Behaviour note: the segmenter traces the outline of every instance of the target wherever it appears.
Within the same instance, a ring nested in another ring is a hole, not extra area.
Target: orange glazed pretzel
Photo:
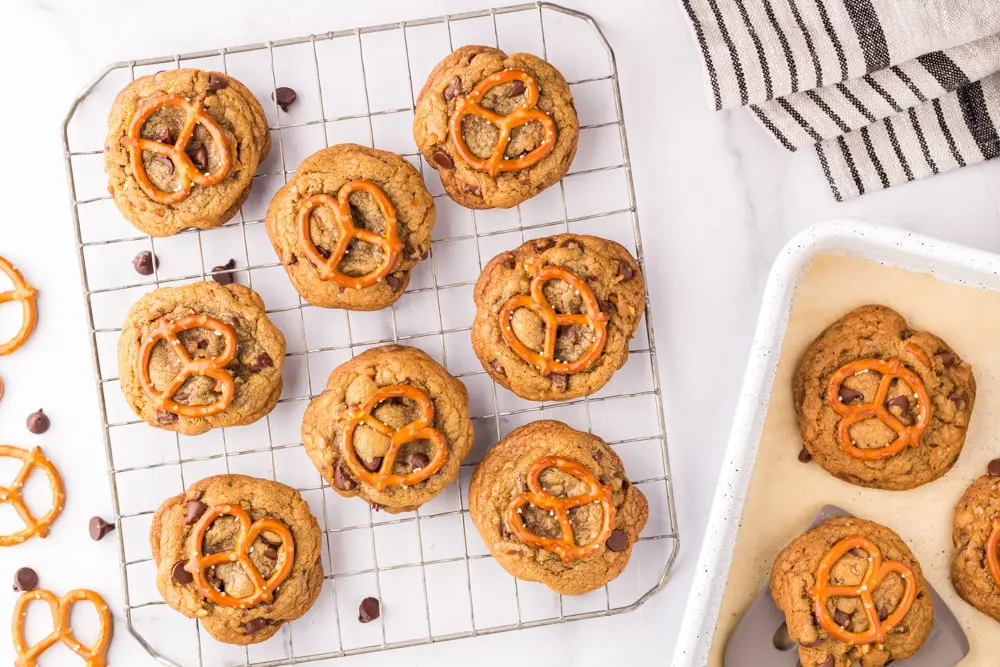
[[[532,166],[552,152],[556,141],[556,124],[549,115],[537,108],[540,94],[539,88],[534,78],[522,69],[507,69],[483,79],[468,95],[457,97],[456,107],[449,124],[450,137],[459,157],[475,170],[487,172],[494,179],[501,172],[518,171]],[[471,152],[463,136],[463,119],[470,115],[480,117],[498,128],[500,135],[489,159],[479,159]],[[525,85],[524,100],[515,110],[506,115],[500,115],[481,106],[482,99],[492,88],[516,80],[521,81]],[[526,154],[514,159],[505,159],[504,155],[510,141],[513,128],[537,121],[543,126],[544,136],[541,144]]]
[[[448,454],[446,437],[437,429],[432,426],[435,413],[433,402],[425,391],[413,385],[393,385],[376,389],[360,408],[350,408],[343,449],[346,461],[352,472],[362,481],[383,492],[389,485],[410,486],[426,480],[443,466]],[[391,439],[390,445],[384,455],[379,470],[372,472],[367,470],[360,460],[354,447],[354,434],[358,426],[362,423]],[[395,429],[375,418],[372,413],[378,404],[390,398],[409,398],[416,403],[420,411],[420,417],[399,429]],[[433,447],[433,455],[428,465],[405,474],[393,474],[392,470],[401,448],[405,444],[423,439],[429,440]]]
[[[842,418],[838,426],[838,439],[842,449],[854,458],[871,461],[886,459],[903,451],[907,446],[917,447],[930,421],[930,399],[925,385],[917,375],[904,366],[898,357],[887,362],[877,359],[863,359],[852,362],[842,367],[831,376],[827,390],[827,401]],[[852,425],[874,417],[894,431],[898,437],[886,447],[874,449],[862,449],[853,444],[849,431]],[[871,403],[856,405],[845,405],[839,398],[840,388],[849,377],[870,371],[878,372],[882,377],[874,399]],[[884,406],[892,383],[896,379],[901,379],[916,395],[919,411],[916,421],[912,426],[905,426]],[[921,350],[918,355],[926,359]]]
[[[15,603],[12,627],[13,641],[17,657],[14,662],[15,667],[36,667],[39,656],[59,641],[84,660],[86,667],[104,667],[107,663],[105,654],[111,639],[112,627],[111,616],[107,605],[100,595],[90,590],[78,589],[69,592],[61,598],[46,590],[37,590],[24,592]],[[76,639],[70,626],[70,616],[73,605],[80,601],[87,601],[93,605],[98,614],[100,629],[98,637],[91,647],[86,647]],[[28,646],[25,638],[24,623],[29,603],[40,600],[46,602],[50,608],[54,628],[52,632],[33,646]]]
[[[395,208],[381,187],[371,181],[361,179],[348,182],[340,190],[336,199],[328,194],[313,195],[303,201],[298,213],[299,235],[306,256],[317,269],[322,280],[332,280],[343,287],[357,289],[370,286],[384,279],[396,266],[400,252],[404,246],[398,235],[398,226]],[[382,262],[376,269],[362,276],[350,276],[341,272],[338,267],[349,249],[350,242],[355,238],[378,247],[382,250]],[[356,191],[362,191],[369,194],[383,215],[385,227],[385,236],[356,226],[351,213],[349,195]],[[339,231],[337,244],[328,257],[324,257],[319,251],[311,237],[311,217],[313,210],[323,205],[332,212]]]
[[[8,502],[13,506],[25,525],[25,529],[10,535],[0,535],[0,546],[4,547],[19,544],[36,535],[45,539],[50,526],[62,511],[65,499],[61,477],[54,465],[45,457],[38,446],[30,451],[12,446],[0,445],[0,456],[22,459],[22,466],[10,487],[0,487],[0,503]],[[53,500],[51,509],[40,519],[35,519],[26,505],[21,494],[24,485],[32,470],[38,467],[48,476]]]
[[[991,575],[995,583],[1000,587],[1000,516],[993,518],[993,528],[985,547],[988,566]]]
[[[144,192],[155,202],[166,205],[178,204],[190,195],[193,184],[203,187],[215,185],[223,181],[228,174],[232,165],[232,159],[226,138],[217,122],[204,111],[204,100],[194,101],[178,95],[162,95],[148,99],[141,103],[121,143],[129,148],[132,169],[138,183]],[[185,113],[185,119],[175,143],[171,145],[141,137],[141,131],[146,122],[157,112],[166,107],[177,107]],[[219,163],[213,172],[202,174],[185,152],[199,123],[208,132],[216,147]],[[142,155],[145,150],[164,156],[173,162],[179,181],[179,188],[173,192],[165,192],[155,187],[147,173]]]
[[[830,635],[843,642],[853,645],[861,645],[885,642],[887,634],[902,621],[913,605],[917,592],[917,582],[914,573],[906,564],[899,561],[884,561],[877,545],[867,538],[858,535],[842,539],[820,561],[816,576],[816,584],[809,592],[815,603],[814,612],[821,625]],[[869,564],[863,580],[858,586],[830,586],[831,571],[838,561],[853,549],[860,549],[868,553]],[[833,597],[860,598],[868,624],[865,631],[858,633],[850,632],[835,622],[828,609],[827,602]],[[882,621],[873,601],[873,592],[892,573],[898,574],[904,581],[905,591],[902,599],[894,612]]]
[[[235,331],[229,325],[203,314],[171,321],[165,320],[152,330],[142,344],[139,357],[139,380],[145,392],[154,402],[157,408],[182,416],[191,418],[211,416],[222,412],[232,403],[235,393],[235,384],[232,376],[224,369],[236,357],[238,341]],[[152,352],[160,339],[167,341],[181,362],[181,371],[164,391],[157,390],[152,381],[149,370]],[[192,359],[176,334],[195,328],[208,328],[225,340],[225,349],[219,357]],[[190,377],[197,375],[209,377],[215,380],[217,389],[222,395],[218,401],[207,405],[189,406],[178,404],[172,398]]]
[[[192,574],[200,593],[215,603],[229,608],[248,609],[262,602],[271,603],[275,591],[290,575],[294,562],[295,551],[293,535],[285,523],[273,518],[263,518],[251,523],[250,515],[241,506],[228,504],[211,507],[203,515],[193,529],[192,542],[192,553],[184,569]],[[212,586],[205,575],[205,571],[225,563],[237,563],[254,587],[254,593],[242,599],[229,596]],[[205,534],[214,520],[224,515],[233,516],[240,524],[233,549],[204,556],[202,549]],[[250,559],[250,550],[255,540],[264,531],[275,533],[281,541],[276,570],[266,581]]]
[[[607,338],[607,324],[609,316],[602,312],[593,291],[578,275],[562,267],[549,266],[539,270],[535,265],[529,270],[534,274],[530,284],[530,295],[515,295],[506,302],[499,315],[502,337],[517,355],[537,368],[543,377],[552,374],[573,374],[586,369],[598,359],[603,351]],[[594,332],[594,340],[590,348],[574,362],[563,362],[555,359],[555,349],[559,326],[586,325]],[[525,345],[513,330],[512,319],[514,312],[522,307],[530,310],[543,320],[545,327],[545,335],[541,353],[535,351]],[[564,281],[581,295],[586,314],[558,314],[543,293],[544,284],[555,279]]]
[[[610,487],[602,484],[589,470],[577,463],[558,456],[548,456],[536,460],[528,469],[526,481],[529,490],[518,494],[507,507],[505,516],[506,522],[515,536],[529,546],[538,547],[556,554],[566,563],[589,556],[599,550],[614,530],[615,509],[612,503],[612,491]],[[603,520],[600,532],[589,542],[577,546],[569,515],[569,510],[595,502],[601,504],[603,511]],[[542,472],[549,467],[556,468],[576,478],[588,486],[587,493],[566,498],[555,497],[543,489],[539,479]],[[527,529],[522,516],[523,507],[529,504],[543,510],[547,510],[557,518],[562,532],[561,538],[550,538],[537,535]]]
[[[36,304],[37,290],[28,284],[19,270],[5,258],[0,257],[0,271],[7,275],[13,284],[13,290],[0,292],[0,304],[15,301],[21,302],[23,316],[21,330],[10,340],[0,344],[0,356],[11,354],[22,346],[34,330],[37,320],[37,309]]]

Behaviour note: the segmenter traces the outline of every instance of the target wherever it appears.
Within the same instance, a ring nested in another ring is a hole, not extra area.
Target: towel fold
[[[781,145],[790,150],[814,145],[836,199],[841,200],[1000,156],[1000,3],[995,0],[682,0],[703,56],[715,109],[747,106]]]

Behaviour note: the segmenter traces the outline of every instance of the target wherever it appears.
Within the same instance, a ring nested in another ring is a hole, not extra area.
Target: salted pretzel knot
[[[19,270],[7,259],[0,257],[0,270],[13,282],[13,290],[0,292],[0,304],[16,301],[20,302],[22,306],[22,324],[18,333],[9,341],[0,343],[0,356],[11,354],[22,346],[34,330],[37,320],[37,309],[36,304],[37,290],[29,285]]]
[[[54,465],[43,454],[41,448],[36,447],[29,451],[24,449],[6,445],[0,445],[0,456],[20,459],[23,464],[9,487],[0,486],[0,503],[10,503],[26,526],[21,531],[7,535],[0,535],[0,547],[17,545],[36,535],[41,538],[45,538],[51,525],[63,509],[65,498],[61,477]],[[52,505],[48,512],[39,519],[34,517],[22,498],[22,490],[31,472],[36,468],[42,470],[49,479],[52,498]]]
[[[837,437],[842,449],[855,458],[869,461],[882,460],[898,454],[908,446],[917,447],[931,419],[931,402],[925,385],[918,375],[908,369],[898,357],[887,361],[872,359],[863,359],[852,362],[838,369],[830,378],[827,389],[827,401],[835,412],[842,417],[838,427]],[[852,440],[849,430],[853,425],[871,418],[877,419],[895,432],[898,438],[884,448],[865,449],[857,447]],[[907,427],[887,409],[885,404],[892,384],[895,379],[902,380],[915,394],[919,411],[914,424]],[[881,375],[880,383],[872,402],[854,405],[843,403],[840,399],[840,389],[844,382],[853,375],[873,371]],[[926,355],[921,351],[916,355],[926,361]],[[917,352],[918,348],[910,346],[909,350]]]
[[[218,184],[226,178],[232,165],[232,159],[227,140],[221,128],[204,109],[204,100],[193,101],[178,95],[160,95],[143,101],[138,108],[121,143],[129,149],[133,174],[141,188],[149,198],[158,203],[166,205],[178,204],[190,195],[193,185],[206,187]],[[141,137],[142,127],[156,112],[168,107],[179,108],[185,115],[185,120],[173,145]],[[218,163],[213,172],[203,173],[197,168],[186,152],[198,123],[208,132],[216,148]],[[160,191],[150,180],[143,159],[144,150],[166,157],[172,161],[179,183],[178,189],[172,192]]]
[[[99,594],[89,590],[76,589],[59,598],[48,590],[36,590],[25,592],[15,602],[12,626],[13,641],[17,657],[14,662],[15,667],[36,667],[39,656],[59,641],[85,661],[86,667],[104,667],[107,663],[105,654],[110,642],[113,627],[108,606]],[[98,636],[92,646],[88,647],[77,640],[70,626],[70,617],[73,604],[85,601],[93,605],[98,615],[100,628]],[[28,647],[24,627],[28,604],[37,601],[44,601],[49,605],[53,623],[53,631],[34,645]]]
[[[404,245],[399,236],[396,210],[382,188],[369,180],[360,179],[351,181],[342,186],[336,198],[327,194],[313,195],[302,202],[298,212],[298,222],[299,236],[305,255],[317,269],[322,280],[331,280],[346,288],[358,289],[372,285],[382,280],[395,268]],[[377,268],[362,276],[351,276],[339,271],[339,265],[349,250],[350,242],[355,239],[377,246],[382,252],[381,262]],[[357,191],[365,192],[370,195],[383,216],[386,234],[382,235],[355,225],[351,211],[349,200],[351,194]],[[320,253],[312,238],[311,227],[311,215],[317,207],[326,207],[331,211],[339,231],[335,248],[326,256]]]
[[[274,518],[263,518],[252,522],[248,512],[238,505],[225,504],[211,507],[205,512],[193,528],[191,539],[191,555],[184,567],[192,575],[199,592],[214,603],[231,608],[248,609],[262,602],[271,603],[276,590],[290,575],[294,563],[295,549],[293,535],[286,524]],[[235,598],[220,591],[209,582],[205,574],[207,570],[226,563],[237,563],[254,588],[254,593],[242,598]],[[232,549],[207,555],[203,554],[203,544],[206,532],[214,521],[221,516],[233,516],[240,525]],[[253,543],[264,530],[277,536],[281,543],[275,570],[266,581],[249,557]]]
[[[557,130],[555,122],[549,115],[537,108],[540,94],[538,84],[530,74],[520,69],[507,69],[485,78],[467,95],[456,97],[456,108],[450,119],[449,126],[450,137],[456,152],[461,159],[474,169],[486,172],[494,179],[501,172],[518,171],[532,166],[551,153],[555,146]],[[463,136],[463,120],[470,115],[479,117],[497,127],[500,132],[489,159],[479,159],[469,148]],[[523,101],[515,110],[505,116],[480,106],[484,97],[493,87],[520,80],[525,88]],[[543,130],[543,139],[538,147],[517,158],[505,159],[504,155],[510,142],[513,129],[532,122],[541,123]]]
[[[346,461],[353,474],[363,482],[383,491],[390,486],[411,486],[427,479],[442,467],[448,455],[447,441],[442,432],[433,427],[435,411],[433,402],[424,390],[412,385],[390,385],[374,391],[361,406],[349,409],[343,449]],[[369,471],[359,458],[354,446],[354,437],[357,427],[363,423],[384,436],[390,438],[390,444],[382,459],[377,471]],[[380,403],[391,398],[407,398],[415,402],[420,412],[419,418],[397,430],[376,418],[372,413]],[[392,472],[396,460],[403,445],[420,440],[429,440],[434,451],[428,465],[405,474],[397,474]]]
[[[608,315],[602,311],[592,290],[578,275],[563,267],[551,266],[540,268],[536,265],[529,269],[533,274],[528,295],[516,295],[510,298],[500,311],[499,318],[501,333],[505,341],[519,357],[536,367],[544,377],[553,374],[573,374],[586,369],[600,357],[606,344]],[[559,326],[588,326],[594,334],[594,339],[587,351],[574,361],[568,362],[554,359]],[[544,339],[541,353],[531,349],[520,340],[513,328],[512,317],[518,308],[527,308],[541,319],[545,327]],[[543,292],[544,285],[551,280],[562,280],[571,286],[581,297],[585,310],[584,314],[565,314],[557,313]]]
[[[547,456],[537,460],[528,468],[526,480],[528,490],[514,497],[506,509],[505,520],[512,533],[523,543],[554,553],[568,563],[576,559],[582,559],[598,551],[610,536],[614,528],[616,512],[613,504],[611,487],[604,485],[585,467],[573,461],[557,456]],[[591,541],[577,545],[568,511],[591,503],[599,503],[604,511],[600,531]],[[550,467],[560,470],[576,478],[588,487],[586,492],[579,495],[563,498],[552,495],[543,488],[540,481],[541,472]],[[521,512],[526,505],[532,505],[555,516],[560,526],[561,538],[551,538],[538,535],[527,529]]]
[[[995,583],[1000,587],[1000,516],[993,518],[993,528],[991,533],[985,546],[988,568]]]
[[[843,539],[821,558],[816,575],[816,584],[808,591],[814,602],[814,613],[823,628],[832,636],[839,640],[852,645],[861,645],[885,642],[887,634],[900,623],[910,610],[916,598],[917,590],[917,581],[912,569],[903,562],[890,560],[884,561],[881,552],[876,544],[863,536],[855,535]],[[830,586],[831,571],[838,561],[854,549],[861,549],[868,554],[868,566],[862,582],[856,586]],[[835,597],[848,598],[860,598],[863,612],[867,619],[867,629],[854,634],[838,624],[831,615],[827,604],[830,599]],[[873,600],[873,593],[891,573],[896,573],[903,579],[905,587],[904,595],[895,610],[886,619],[881,620]]]
[[[157,408],[182,416],[191,418],[211,416],[222,412],[232,403],[235,393],[235,384],[232,377],[224,368],[235,359],[238,347],[238,341],[235,331],[227,324],[204,314],[175,320],[162,320],[145,338],[140,349],[138,374],[141,385],[146,393],[154,402]],[[224,339],[225,347],[221,355],[217,357],[192,359],[178,336],[182,331],[205,327]],[[150,374],[150,363],[155,346],[161,340],[166,341],[181,362],[180,372],[162,392],[154,386]],[[222,394],[216,402],[206,405],[181,405],[172,399],[189,378],[197,375],[205,376],[216,380],[216,390]]]

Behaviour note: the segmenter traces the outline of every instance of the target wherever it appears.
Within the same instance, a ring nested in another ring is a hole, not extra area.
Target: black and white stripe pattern
[[[826,0],[682,0],[706,65],[716,109],[749,106],[762,126],[789,150],[814,146],[838,200],[1000,156],[1000,3],[992,0]]]

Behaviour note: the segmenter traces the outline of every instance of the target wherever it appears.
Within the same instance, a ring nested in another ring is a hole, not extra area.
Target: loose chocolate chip
[[[205,171],[208,166],[208,158],[207,151],[204,145],[200,145],[188,153],[188,155],[196,168],[201,171]]]
[[[549,237],[544,239],[539,239],[534,242],[533,247],[536,252],[543,252],[551,248],[555,245],[555,241]]]
[[[503,367],[498,359],[492,360],[490,365],[495,372],[500,375],[507,375]]]
[[[808,463],[812,460],[812,456],[810,452],[804,447],[800,451],[798,455],[798,460],[803,463]]]
[[[623,262],[619,262],[618,269],[616,277],[619,281],[624,281],[629,280],[634,277],[634,271],[631,266]]]
[[[171,575],[174,581],[179,584],[184,585],[192,583],[193,579],[193,575],[185,569],[185,561],[182,560],[175,563],[172,569]]]
[[[891,407],[895,407],[899,408],[901,412],[901,416],[909,420],[912,417],[909,400],[906,396],[900,395],[888,400],[885,404],[887,409]]]
[[[295,90],[289,87],[278,87],[272,95],[272,97],[276,102],[283,112],[287,112],[289,108],[297,99],[297,94]]]
[[[562,392],[566,390],[568,385],[568,378],[566,375],[558,374],[551,374],[551,386],[553,391]]]
[[[359,613],[358,620],[362,623],[368,623],[379,618],[380,614],[380,604],[377,598],[371,597],[365,597],[362,601],[359,607]]]
[[[261,352],[253,362],[247,368],[253,373],[258,373],[267,368],[272,368],[274,364],[270,356],[265,352]]]
[[[618,529],[614,529],[606,541],[606,545],[609,550],[616,553],[625,551],[628,546],[628,538],[624,531]]]
[[[145,276],[152,275],[158,265],[158,260],[154,254],[150,251],[142,251],[135,256],[132,262],[135,271],[139,274]]]
[[[369,503],[371,508],[371,510],[376,512],[381,511],[383,507],[381,504],[372,502],[373,503]]]
[[[988,472],[990,476],[995,477],[1000,477],[1000,459],[993,459],[988,465]]]
[[[464,192],[472,194],[476,196],[481,196],[482,192],[481,187],[477,185],[469,184],[463,184],[463,190]]]
[[[115,524],[107,522],[101,516],[95,516],[90,519],[89,526],[89,533],[92,540],[99,541],[115,529]]]
[[[841,402],[846,404],[858,400],[864,400],[864,395],[863,393],[849,388],[841,384],[839,391],[839,397]]]
[[[348,491],[353,489],[355,485],[354,481],[349,475],[343,460],[341,459],[336,462],[334,473],[334,485],[336,489],[343,491]]]
[[[827,657],[828,658],[821,663],[816,667],[834,667],[835,663],[834,657],[832,655]]]
[[[212,279],[220,285],[231,285],[234,281],[234,277],[231,271],[236,265],[236,259],[231,259],[223,265],[216,266],[212,268]]]
[[[273,548],[268,548],[262,553],[265,557],[271,560],[277,560],[278,556],[277,551]]]
[[[41,408],[38,411],[31,414],[27,419],[26,424],[29,431],[36,435],[45,433],[50,428],[50,421],[47,415],[46,416]]]
[[[460,76],[455,76],[445,89],[443,93],[443,97],[445,101],[450,101],[462,93],[462,82]]]
[[[210,92],[217,92],[228,87],[229,83],[225,77],[218,74],[213,73],[209,75],[209,80],[207,90]]]
[[[429,457],[424,454],[419,452],[415,452],[410,456],[409,461],[412,469],[415,470],[422,469],[429,465],[430,461]]]
[[[431,158],[432,162],[442,169],[454,169],[454,163],[452,159],[444,149],[439,146],[432,155]]]
[[[174,423],[178,421],[178,417],[176,414],[169,412],[165,410],[158,410],[156,413],[156,422],[162,425],[166,425]]]
[[[191,500],[187,502],[186,509],[186,514],[185,525],[191,525],[198,521],[198,520],[204,513],[208,509],[207,505],[199,500]]]
[[[34,590],[38,587],[39,579],[37,573],[29,567],[22,567],[16,571],[14,577],[13,590],[16,592],[21,592]]]
[[[163,165],[166,170],[168,174],[173,174],[175,169],[173,161],[169,158],[165,156],[157,154],[151,157],[152,161]]]
[[[522,94],[525,92],[526,88],[525,84],[520,79],[513,81],[510,86],[507,93],[507,98],[512,98]]]
[[[394,274],[390,274],[385,277],[385,281],[388,286],[394,291],[398,290],[402,286],[403,282],[402,278],[401,278]]]
[[[362,463],[366,470],[372,472],[376,472],[380,470],[384,458],[380,456],[376,456],[369,462],[362,459]]]
[[[836,624],[842,627],[847,627],[851,620],[851,616],[845,612],[837,608],[834,613],[834,620]]]
[[[267,618],[257,617],[243,624],[245,629],[248,634],[256,634],[272,623]]]
[[[935,354],[935,358],[939,360],[946,369],[954,366],[958,359],[954,353],[942,350]]]

